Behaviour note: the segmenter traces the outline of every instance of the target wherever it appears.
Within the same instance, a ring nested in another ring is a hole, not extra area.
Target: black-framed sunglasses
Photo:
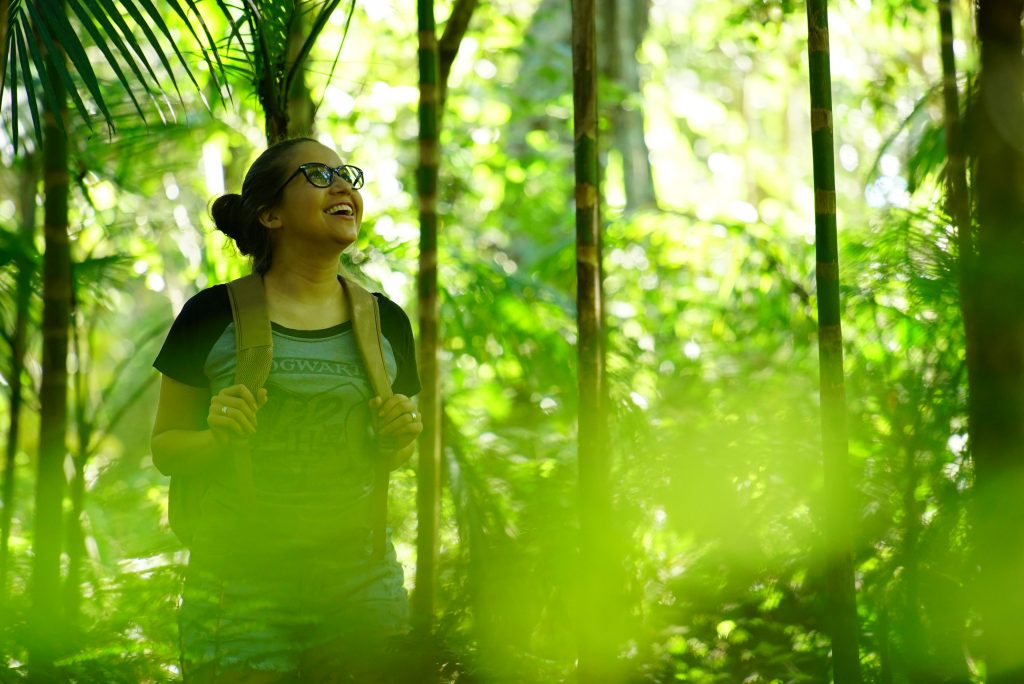
[[[332,186],[335,176],[350,184],[353,189],[361,189],[364,184],[364,177],[363,172],[360,168],[350,165],[341,165],[335,168],[323,163],[311,162],[301,164],[296,171],[283,182],[275,192],[274,196],[281,192],[287,184],[299,174],[303,174],[308,182],[317,188],[326,188]]]

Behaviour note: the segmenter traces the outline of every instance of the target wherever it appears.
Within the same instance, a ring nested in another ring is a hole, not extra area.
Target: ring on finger
[[[225,405],[221,407],[221,414],[226,414],[228,410],[229,407]]]
[[[413,421],[416,421],[418,417],[418,416],[417,412],[413,411],[410,413],[410,417],[411,417]]]

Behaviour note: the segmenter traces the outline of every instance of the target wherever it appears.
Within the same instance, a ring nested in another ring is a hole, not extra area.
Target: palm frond
[[[169,10],[181,19],[200,46],[216,88],[226,75],[215,41],[197,9],[195,0],[169,0],[160,7],[151,0],[66,0],[63,11],[56,11],[51,0],[14,0],[9,7],[8,29],[0,71],[3,93],[11,91],[10,137],[17,151],[20,139],[19,91],[24,94],[37,140],[41,140],[41,113],[43,108],[56,112],[58,102],[48,71],[65,89],[80,118],[91,128],[98,113],[111,133],[115,130],[115,122],[84,41],[98,48],[140,117],[145,121],[144,106],[133,89],[140,86],[159,111],[158,99],[164,96],[160,78],[168,78],[180,102],[183,98],[174,71],[175,64],[180,65],[195,88],[201,92],[201,87],[194,74],[194,65],[179,47],[162,12]],[[154,53],[162,66],[160,74],[146,57]],[[60,59],[48,59],[46,55],[61,55]],[[136,38],[136,31],[141,33],[143,40]]]

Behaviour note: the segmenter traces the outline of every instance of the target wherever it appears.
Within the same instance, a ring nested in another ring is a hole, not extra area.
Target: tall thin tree
[[[419,166],[417,172],[417,186],[420,220],[420,249],[418,277],[420,364],[423,388],[420,405],[424,428],[419,440],[419,460],[417,480],[417,573],[412,605],[413,624],[424,639],[432,632],[440,507],[442,408],[439,366],[439,305],[437,295],[437,201],[439,148],[438,139],[451,68],[479,0],[457,0],[441,37],[437,40],[433,0],[417,0],[419,39],[418,43],[420,91],[419,112]]]
[[[859,658],[857,610],[852,561],[851,521],[851,503],[842,336],[840,313],[838,252],[830,61],[827,0],[807,0],[809,74],[816,237],[816,272],[819,343],[820,392],[824,472],[824,525],[826,544],[827,582],[830,607],[833,667],[835,684],[858,684],[861,680]]]
[[[610,84],[607,92],[612,93],[612,101],[607,105],[611,122],[612,143],[621,160],[627,211],[658,208],[648,147],[644,135],[644,116],[640,106],[642,85],[637,60],[637,52],[643,41],[649,22],[650,0],[600,0],[598,17],[603,38],[600,42],[598,59],[602,74]]]
[[[965,138],[961,116],[955,53],[952,9],[950,0],[939,0],[938,7],[940,50],[943,78],[944,122],[947,158],[945,178],[946,210],[956,232],[960,268],[959,279],[960,306],[965,332],[966,368],[969,388],[976,373],[973,307],[971,302],[973,273],[976,263],[973,231],[966,171],[967,167]],[[934,611],[929,621],[932,626],[932,636],[928,641],[932,645],[933,671],[924,673],[924,677],[953,684],[965,684],[970,681],[970,673],[963,655],[963,644],[966,628],[965,622],[957,611]],[[947,573],[962,586],[966,579],[948,569]],[[968,434],[974,433],[969,423]]]
[[[24,386],[26,343],[30,303],[38,268],[34,253],[34,241],[37,215],[36,204],[39,176],[38,152],[23,156],[19,173],[19,242],[16,265],[17,271],[15,290],[15,316],[9,342],[11,352],[9,374],[9,422],[2,490],[2,510],[0,514],[0,615],[4,612],[3,607],[6,602],[9,567],[9,547],[16,493],[16,458],[20,441],[22,411],[25,392]]]
[[[439,64],[433,0],[417,0],[419,79],[419,164],[417,172],[420,230],[418,286],[420,351],[419,361],[423,388],[419,404],[424,427],[419,439],[419,457],[417,483],[417,553],[416,586],[412,602],[412,616],[414,627],[422,638],[426,639],[432,630],[439,516],[441,457],[440,440],[441,401],[438,348],[437,255],[437,189],[438,167]]]
[[[577,281],[578,367],[578,451],[580,518],[580,545],[579,654],[578,675],[581,683],[618,681],[621,676],[617,656],[617,634],[622,622],[613,615],[615,589],[612,585],[614,558],[607,395],[605,363],[602,244],[599,209],[596,25],[595,0],[572,0],[572,29]]]
[[[34,548],[31,585],[31,601],[29,666],[30,676],[40,681],[50,681],[54,675],[54,663],[59,653],[62,621],[60,617],[60,565],[63,497],[65,488],[64,465],[66,454],[68,325],[70,313],[71,277],[70,243],[68,233],[68,143],[64,133],[67,114],[64,88],[55,63],[65,58],[59,50],[46,53],[46,74],[55,97],[55,108],[47,111],[44,121],[43,144],[44,213],[43,306],[42,336],[43,340],[42,369],[40,396],[40,431],[35,503]],[[64,12],[64,3],[59,2],[56,11]]]
[[[979,0],[976,6],[977,35],[980,43],[980,68],[976,99],[972,102],[973,182],[977,229],[977,267],[971,270],[969,301],[972,308],[969,350],[975,361],[970,389],[970,444],[975,466],[976,545],[981,576],[976,585],[984,635],[983,647],[989,684],[1006,684],[1024,680],[1024,653],[1019,644],[1024,629],[1024,594],[1018,585],[1024,573],[1024,416],[1024,280],[1020,277],[1024,258],[1024,65],[1022,31],[1024,0]]]

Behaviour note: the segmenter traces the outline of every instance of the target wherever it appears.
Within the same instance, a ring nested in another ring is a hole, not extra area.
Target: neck
[[[321,302],[330,297],[340,294],[338,283],[338,266],[337,257],[331,260],[321,259],[306,259],[300,260],[284,258],[279,260],[276,253],[271,267],[265,275],[264,280],[267,288],[289,299],[301,302]]]

